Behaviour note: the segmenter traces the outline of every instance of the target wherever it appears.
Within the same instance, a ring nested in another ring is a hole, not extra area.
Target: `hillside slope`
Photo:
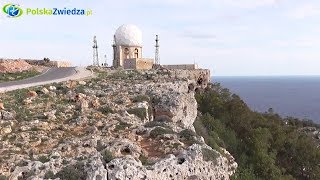
[[[66,179],[228,179],[236,170],[237,164],[228,152],[218,147],[214,149],[205,144],[204,140],[194,132],[193,124],[197,116],[197,103],[194,96],[194,91],[205,86],[202,75],[209,72],[175,72],[163,70],[142,72],[134,71],[123,71],[101,70],[97,73],[97,78],[84,81],[73,81],[34,88],[14,91],[0,95],[5,109],[1,110],[0,131],[0,174],[13,179],[55,178]]]

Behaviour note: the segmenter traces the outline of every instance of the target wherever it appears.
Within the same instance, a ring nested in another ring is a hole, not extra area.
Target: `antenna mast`
[[[107,67],[108,66],[107,61],[107,55],[104,55],[105,61],[105,62],[104,66]]]
[[[160,65],[159,49],[159,42],[158,35],[156,35],[156,41],[155,39],[156,43],[155,48],[156,46],[155,55],[155,63],[156,65]]]
[[[99,66],[98,51],[98,47],[97,43],[96,36],[94,36],[93,43],[94,43],[93,48],[93,66]]]

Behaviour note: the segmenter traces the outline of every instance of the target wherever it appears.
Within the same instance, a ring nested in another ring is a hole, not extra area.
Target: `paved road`
[[[90,77],[92,76],[92,72],[87,70],[83,67],[65,67],[63,68],[51,68],[46,71],[43,73],[37,76],[22,80],[0,83],[0,93],[10,91],[17,89],[27,88],[29,87],[36,86],[53,83],[54,82],[60,82],[70,80],[77,80]]]
[[[18,85],[28,84],[40,82],[49,81],[63,78],[68,77],[76,73],[75,67],[67,67],[63,68],[51,68],[44,72],[43,74],[33,77],[17,81],[13,81],[9,82],[0,83],[0,88],[4,87],[8,87]]]

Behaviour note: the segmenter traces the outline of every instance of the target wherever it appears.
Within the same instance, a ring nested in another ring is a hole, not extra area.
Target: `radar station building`
[[[143,58],[142,49],[142,33],[140,29],[134,25],[122,25],[117,29],[115,34],[114,37],[114,42],[112,46],[113,48],[113,67],[118,68],[118,67],[122,67],[125,69],[137,69],[141,70],[146,69],[152,69],[154,62],[154,60],[150,58]]]

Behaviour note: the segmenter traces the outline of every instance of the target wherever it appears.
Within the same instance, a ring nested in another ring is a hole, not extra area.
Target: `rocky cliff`
[[[198,136],[194,130],[193,123],[197,116],[197,103],[194,97],[194,91],[204,87],[209,80],[210,74],[208,70],[178,72],[169,70],[147,71],[140,72],[136,71],[97,70],[97,78],[83,81],[73,81],[11,92],[0,95],[3,105],[0,118],[0,175],[15,179],[121,179],[229,179],[237,167],[233,157],[225,149],[213,149],[206,145],[202,137]]]

